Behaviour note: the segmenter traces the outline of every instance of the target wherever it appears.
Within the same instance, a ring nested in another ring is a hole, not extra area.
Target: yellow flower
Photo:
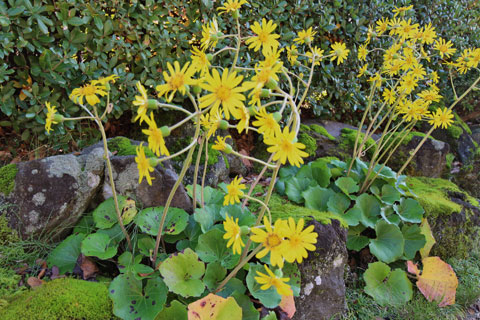
[[[201,76],[205,75],[208,71],[211,64],[207,57],[205,53],[205,50],[200,50],[196,47],[192,47],[194,48],[191,51],[192,55],[191,58],[192,62],[191,67],[196,71],[200,72]]]
[[[257,271],[256,272],[258,276],[254,278],[258,283],[262,285],[260,290],[267,290],[273,286],[281,296],[292,296],[293,292],[290,287],[287,283],[291,278],[279,278],[271,271],[267,265],[264,265],[266,271],[267,271],[268,275]]]
[[[368,79],[368,82],[372,82],[378,88],[380,88],[382,84],[382,78],[381,76],[378,72],[373,76]]]
[[[392,63],[386,64],[384,66],[386,74],[387,73],[391,76],[397,75],[398,73],[401,69],[404,64],[404,61],[399,59],[395,59],[390,62]]]
[[[383,93],[382,95],[385,101],[390,105],[394,103],[396,99],[396,93],[394,89],[391,89],[385,88]]]
[[[79,88],[75,88],[70,95],[70,99],[76,103],[83,105],[84,97],[89,105],[93,106],[100,102],[100,100],[97,96],[97,94],[101,96],[106,96],[108,93],[104,90],[107,90],[105,86],[99,84],[95,84],[91,82],[91,83],[85,85]]]
[[[366,47],[366,44],[364,44],[360,46],[358,50],[358,58],[360,61],[365,60],[368,53],[368,51]]]
[[[268,253],[270,253],[270,262],[272,266],[277,266],[281,268],[283,267],[284,262],[282,254],[283,252],[283,239],[287,230],[285,222],[278,218],[275,223],[273,229],[269,220],[264,216],[264,231],[261,227],[256,227],[251,229],[252,234],[250,238],[254,242],[258,243],[262,243],[264,247],[256,256],[259,259],[263,258]]]
[[[142,132],[148,136],[148,140],[149,148],[158,156],[163,155],[170,156],[168,149],[166,147],[163,135],[161,129],[158,128],[155,121],[153,117],[153,112],[151,112],[150,117],[145,119],[150,128],[141,130]]]
[[[247,0],[227,0],[223,5],[223,6],[216,9],[221,12],[218,14],[220,14],[232,12],[232,13],[240,9],[243,4],[248,4]]]
[[[300,44],[312,42],[314,36],[317,32],[312,30],[312,27],[311,27],[306,30],[303,30],[298,33],[298,37],[293,40],[299,44]]]
[[[438,108],[435,113],[434,113],[430,116],[432,120],[429,120],[429,123],[435,127],[433,128],[441,127],[444,129],[448,128],[453,122],[453,117],[454,117],[452,113],[448,108],[443,108],[445,109]]]
[[[360,69],[359,72],[359,74],[357,76],[357,78],[359,78],[363,76],[367,70],[368,66],[368,64],[363,65]]]
[[[173,66],[167,61],[167,67],[170,73],[170,75],[164,70],[163,75],[166,84],[158,85],[156,86],[159,96],[165,95],[171,91],[170,96],[166,99],[169,103],[173,99],[174,95],[178,90],[183,95],[186,93],[187,85],[191,85],[196,83],[192,78],[192,77],[196,70],[191,67],[189,68],[190,63],[188,61],[180,70],[180,65],[178,61],[175,61]]]
[[[312,57],[314,57],[315,61],[314,65],[319,65],[322,60],[323,56],[324,50],[322,50],[316,46],[315,47],[311,49],[313,50],[306,53],[306,56],[310,57],[309,58],[310,63],[312,63],[313,62]]]
[[[148,119],[147,113],[148,109],[148,97],[146,91],[146,90],[142,84],[138,80],[136,84],[136,85],[139,92],[140,92],[141,96],[135,96],[135,100],[131,103],[139,108],[137,110],[137,115],[134,120],[136,122],[139,118],[140,120],[140,125],[143,121]]]
[[[210,24],[202,25],[202,37],[200,41],[201,43],[201,48],[205,50],[206,49],[210,47],[210,46],[214,48],[217,45],[218,41],[218,37],[217,35],[219,31],[218,28],[217,21],[213,20]]]
[[[100,78],[97,80],[91,80],[92,84],[99,84],[105,86],[110,82],[115,83],[116,79],[120,78],[119,77],[119,76],[114,74],[109,76]]]
[[[409,5],[411,6],[403,7],[399,7],[395,6],[395,9],[392,10],[393,14],[394,12],[394,17],[395,17],[400,14],[402,14],[407,11],[412,9],[413,7],[413,5]]]
[[[414,66],[411,72],[415,78],[421,80],[425,78],[426,72],[424,68],[421,64],[418,64]]]
[[[438,83],[439,79],[438,73],[436,71],[432,71],[430,75],[430,77],[433,83],[436,84]]]
[[[399,112],[404,114],[403,118],[407,121],[409,122],[413,119],[414,120],[421,120],[424,115],[425,117],[428,113],[428,110],[422,100],[416,100],[413,102],[409,100],[407,100],[402,106],[402,110]]]
[[[467,66],[471,68],[476,68],[478,65],[480,61],[480,48],[478,48],[470,52],[469,60],[467,62]]]
[[[409,48],[405,48],[404,52],[403,63],[401,67],[401,69],[406,71],[410,69],[413,69],[417,64],[418,66],[418,61],[411,50]]]
[[[411,24],[411,19],[407,20],[409,21],[401,20],[400,23],[400,27],[399,27],[395,29],[395,33],[400,36],[402,40],[409,39],[415,34],[417,33],[419,25],[417,24]]]
[[[238,120],[239,120],[238,124],[236,126],[238,132],[241,133],[244,129],[248,133],[249,122],[250,116],[248,109],[245,107],[241,107],[237,109],[236,109],[232,112],[233,116]]]
[[[280,127],[277,121],[274,119],[273,114],[267,112],[265,108],[261,108],[255,116],[257,120],[252,123],[254,126],[258,127],[258,132],[266,137],[275,135],[275,133],[280,131]]]
[[[400,19],[399,19],[395,17],[388,21],[388,25],[389,25],[391,29],[389,33],[391,35],[397,34],[395,33],[397,32],[396,30],[401,27],[401,21],[404,21]]]
[[[240,177],[236,176],[228,186],[227,184],[227,194],[225,195],[223,204],[224,206],[228,205],[232,205],[240,202],[240,196],[241,198],[244,194],[242,190],[246,188],[245,184],[241,184],[242,177]]]
[[[272,33],[276,29],[277,25],[271,20],[267,22],[266,19],[262,19],[262,24],[260,25],[257,21],[251,26],[251,30],[257,35],[247,39],[245,42],[248,46],[249,49],[253,49],[256,53],[261,47],[263,47],[262,52],[265,52],[269,50],[275,50],[279,47],[279,43],[276,39],[281,37],[277,34]]]
[[[266,150],[271,153],[274,153],[273,160],[274,161],[280,160],[281,164],[285,164],[287,159],[291,165],[299,167],[304,163],[302,157],[306,157],[309,155],[300,149],[305,149],[305,145],[298,142],[294,142],[295,136],[295,131],[290,132],[288,127],[284,127],[283,132],[278,131],[274,136],[265,136],[265,144],[270,145],[270,147]]]
[[[212,147],[214,150],[223,151],[225,152],[226,150],[228,153],[229,144],[226,143],[226,139],[228,138],[232,139],[230,135],[224,136],[226,137],[218,136],[216,137],[217,139]]]
[[[427,105],[429,105],[433,102],[439,102],[442,97],[439,93],[438,95],[438,91],[433,89],[429,89],[431,90],[424,90],[417,95],[424,100]]]
[[[294,65],[298,58],[298,55],[297,48],[293,43],[289,48],[287,45],[287,57],[290,64]]]
[[[203,115],[200,116],[200,123],[207,132],[207,138],[209,138],[215,133],[219,126],[220,120],[222,120],[220,114],[218,113],[219,112],[215,113],[210,112],[209,114]]]
[[[435,42],[434,49],[439,51],[439,54],[442,59],[445,54],[446,59],[447,58],[448,58],[453,54],[454,54],[456,50],[455,48],[451,48],[453,44],[452,45],[451,41],[446,42],[444,39],[440,38],[436,41]]]
[[[272,67],[277,64],[279,64],[283,65],[283,62],[280,61],[280,55],[282,51],[283,53],[283,49],[278,50],[278,48],[267,48],[261,53],[263,53],[265,57],[264,61],[260,61],[259,63],[261,67]]]
[[[241,229],[238,223],[239,218],[234,219],[228,216],[228,212],[226,215],[226,219],[223,223],[224,229],[227,232],[223,236],[224,239],[228,239],[227,248],[232,246],[233,254],[241,254],[242,248],[245,245],[241,237]]]
[[[225,68],[221,76],[217,70],[213,69],[211,74],[206,73],[205,82],[200,85],[200,86],[211,93],[201,97],[200,100],[200,108],[205,108],[212,105],[212,112],[216,112],[221,104],[226,119],[230,120],[230,113],[235,109],[244,106],[245,97],[241,92],[247,90],[243,87],[239,86],[243,79],[243,76],[237,76],[236,72],[234,71],[229,72],[228,68]]]
[[[389,24],[389,20],[385,18],[382,18],[376,22],[377,26],[376,27],[376,31],[379,36],[383,34],[387,29]]]
[[[459,58],[458,57],[454,65],[455,66],[456,66],[458,70],[461,74],[465,74],[470,68],[468,65],[469,58],[471,51],[471,49],[465,49]]]
[[[142,181],[144,176],[145,177],[149,185],[152,185],[152,179],[155,179],[150,176],[150,172],[154,172],[154,168],[151,165],[150,161],[146,158],[145,153],[143,147],[143,143],[140,144],[140,145],[136,147],[136,153],[135,162],[137,163],[137,167],[139,172],[139,185]]]
[[[293,218],[289,217],[286,227],[283,256],[287,262],[292,263],[296,260],[298,263],[302,263],[303,259],[308,257],[307,250],[312,251],[316,249],[314,244],[317,242],[318,233],[313,232],[314,227],[312,224],[303,230],[304,224],[303,218],[299,219],[298,224],[296,224]]]
[[[405,94],[409,94],[416,88],[418,80],[415,77],[412,73],[409,73],[405,76],[404,76],[400,82],[399,92],[404,92]]]
[[[331,57],[331,61],[333,61],[337,58],[337,65],[338,65],[344,61],[347,57],[350,51],[349,49],[346,49],[346,45],[343,43],[337,42],[331,45],[332,51],[329,53],[334,55]]]
[[[432,25],[430,22],[428,25],[424,26],[422,34],[422,43],[430,44],[434,42],[434,41],[437,36],[435,30],[434,32],[435,27],[432,27]]]
[[[55,115],[57,111],[56,108],[56,106],[52,106],[51,107],[50,102],[45,102],[45,104],[47,108],[47,113],[46,118],[45,129],[47,132],[48,133],[52,130],[51,126],[52,124],[56,124],[59,122],[55,121]]]

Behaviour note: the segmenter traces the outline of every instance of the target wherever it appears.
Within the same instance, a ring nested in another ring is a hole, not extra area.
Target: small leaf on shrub
[[[176,300],[174,300],[170,302],[170,306],[169,307],[165,307],[155,318],[155,320],[184,320],[188,318],[187,306]]]
[[[403,235],[401,231],[398,226],[390,224],[382,219],[375,225],[375,229],[377,238],[375,239],[371,239],[369,247],[372,254],[376,256],[379,260],[388,263],[390,263],[396,260],[402,256],[404,251],[404,240]]]
[[[242,320],[242,310],[233,297],[230,297],[226,299],[220,296],[210,293],[205,297],[194,302],[188,305],[188,319],[209,320]]]
[[[423,217],[424,210],[420,204],[415,199],[409,198],[402,198],[399,205],[394,205],[394,209],[403,221],[414,223],[420,223]]]
[[[113,313],[120,318],[129,320],[140,319],[155,319],[156,315],[162,310],[166,301],[168,290],[164,282],[159,277],[147,280],[145,288],[142,284],[142,281],[135,278],[131,273],[118,275],[111,283],[109,287],[109,295],[113,302]]]
[[[427,219],[423,218],[421,223],[420,225],[421,233],[425,236],[426,240],[424,247],[420,249],[420,252],[422,259],[428,257],[431,249],[436,242],[429,224]]]
[[[343,192],[347,195],[358,192],[359,191],[359,187],[357,183],[352,178],[348,177],[340,177],[335,181],[335,185]]]
[[[251,263],[246,279],[248,289],[254,298],[258,299],[266,308],[273,308],[277,307],[280,303],[282,298],[281,297],[273,286],[265,290],[260,289],[261,285],[253,278],[257,276],[256,271],[263,273],[265,273],[265,270],[263,266],[259,264],[255,264]]]
[[[114,201],[113,197],[109,198],[103,202],[92,212],[93,218],[95,222],[97,228],[104,229],[111,228],[114,224],[118,222],[117,214],[116,213]],[[126,203],[126,197],[120,195],[117,197],[118,201],[119,209],[122,210]]]
[[[327,211],[328,209],[327,205],[330,198],[336,194],[332,189],[327,189],[319,186],[310,187],[305,191],[302,194],[305,201],[305,207],[312,209],[315,209],[321,211]]]
[[[135,223],[139,226],[142,231],[148,234],[155,236],[158,234],[158,230],[160,226],[160,223],[164,208],[162,205],[158,207],[153,207],[144,209],[139,212],[134,219]],[[163,231],[163,234],[176,235],[182,232],[186,228],[188,221],[189,217],[188,213],[184,210],[179,208],[169,207],[165,220]]]
[[[108,235],[100,233],[95,233],[87,236],[82,242],[81,247],[81,251],[84,255],[89,256],[95,256],[99,258],[104,260],[112,257],[116,255],[117,251],[117,246],[111,245],[111,241]]]
[[[423,248],[426,243],[425,236],[421,232],[421,228],[417,225],[411,225],[409,226],[405,225],[402,227],[402,231],[405,242],[404,253],[406,259],[409,260],[414,259],[416,252]]]
[[[198,255],[194,251],[188,248],[182,252],[173,254],[162,263],[159,269],[162,276],[169,289],[171,291],[184,297],[196,297],[201,295],[205,288],[205,284],[199,279],[204,275],[205,269],[204,263],[198,259]]]
[[[413,294],[412,285],[410,281],[408,280],[406,272],[400,269],[391,270],[389,266],[382,262],[369,263],[368,268],[364,274],[364,279],[366,283],[365,292],[369,295],[374,298],[377,303],[383,306],[389,305],[398,306],[403,305],[411,299]]]
[[[195,250],[198,254],[201,260],[205,262],[213,262],[217,261],[220,262],[223,267],[230,269],[234,267],[239,261],[241,255],[234,255],[231,247],[227,249],[227,240],[223,239],[224,232],[214,228],[204,234],[199,236],[198,240],[198,244]]]
[[[76,264],[78,257],[81,252],[81,244],[86,235],[83,234],[72,234],[60,243],[49,255],[47,261],[49,267],[57,266],[61,275],[67,272],[72,272]]]
[[[419,289],[428,301],[436,301],[439,307],[442,307],[455,304],[455,300],[456,290],[458,286],[458,280],[455,273],[450,265],[441,260],[439,257],[428,257],[422,260],[423,268],[421,274],[417,267],[410,261],[407,262],[409,272],[416,274],[418,280],[416,284]]]

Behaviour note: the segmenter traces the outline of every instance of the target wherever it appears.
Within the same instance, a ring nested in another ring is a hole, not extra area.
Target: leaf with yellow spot
[[[417,266],[410,261],[407,261],[408,271],[416,275],[417,279],[416,285],[428,301],[436,301],[439,307],[442,307],[454,304],[456,291],[458,284],[458,280],[455,273],[450,265],[441,260],[439,257],[427,257],[422,260],[423,268],[421,272],[417,267]]]
[[[422,258],[423,259],[429,256],[430,251],[433,246],[436,242],[433,236],[432,231],[429,224],[427,219],[423,218],[421,223],[420,226],[421,231],[419,232],[425,236],[426,242],[423,248],[419,251]]]
[[[242,320],[242,310],[233,297],[230,297],[226,299],[220,296],[211,293],[205,297],[194,302],[188,305],[188,320]]]

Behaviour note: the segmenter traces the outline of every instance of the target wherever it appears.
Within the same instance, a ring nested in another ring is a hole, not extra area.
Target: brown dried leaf
[[[87,257],[82,254],[80,258],[81,259],[80,266],[81,269],[83,273],[83,279],[85,280],[90,278],[94,276],[99,270],[95,263]]]
[[[29,277],[27,281],[28,285],[33,288],[40,286],[44,283],[46,282],[38,278],[34,277]]]

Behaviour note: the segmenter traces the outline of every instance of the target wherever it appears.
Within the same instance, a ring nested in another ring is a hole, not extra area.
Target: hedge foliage
[[[118,0],[100,1],[78,0],[9,0],[0,2],[0,126],[10,126],[26,140],[34,136],[41,141],[47,138],[44,133],[45,101],[50,101],[64,116],[78,116],[82,111],[67,98],[71,90],[86,81],[115,73],[121,77],[114,87],[112,99],[114,103],[113,115],[117,118],[132,107],[130,102],[136,94],[135,83],[138,79],[153,92],[153,86],[160,83],[166,62],[176,60],[185,61],[190,55],[189,51],[201,32],[201,25],[223,1],[208,0],[180,0],[158,1]],[[409,2],[375,0],[369,1],[339,0],[318,1],[314,0],[258,0],[250,2],[243,14],[251,20],[259,20],[263,17],[274,20],[280,27],[275,31],[282,35],[283,41],[293,40],[297,31],[311,26],[318,32],[314,44],[327,52],[332,41],[343,41],[353,50],[346,64],[336,68],[328,61],[324,61],[315,78],[313,89],[319,92],[326,90],[328,96],[318,99],[312,94],[309,101],[315,114],[345,120],[352,120],[363,111],[365,88],[358,84],[356,76],[360,64],[356,58],[356,49],[365,38],[369,24],[383,16],[389,17],[394,5],[408,5]],[[432,22],[438,34],[452,41],[457,47],[480,46],[480,6],[476,1],[430,0],[418,0],[413,3],[417,21],[421,23]],[[74,132],[74,122],[68,122],[58,126],[53,135],[57,137]],[[223,20],[218,20],[220,31],[227,28]],[[447,75],[441,74],[444,87],[448,87]],[[245,56],[243,61],[248,61],[251,57]]]

